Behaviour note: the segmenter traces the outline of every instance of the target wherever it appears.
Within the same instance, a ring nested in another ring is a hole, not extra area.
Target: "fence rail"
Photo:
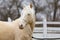
[[[48,22],[45,20],[41,21],[43,22],[39,22],[39,21],[34,24],[43,24],[43,27],[35,27],[34,30],[33,37],[41,39],[43,39],[48,38],[46,39],[55,38],[60,38],[60,27],[47,27],[47,24],[53,24],[51,25],[56,24],[60,25],[60,22]]]
[[[60,22],[45,22],[48,24],[60,24]],[[35,22],[35,24],[43,24],[43,22],[42,21],[39,21]]]

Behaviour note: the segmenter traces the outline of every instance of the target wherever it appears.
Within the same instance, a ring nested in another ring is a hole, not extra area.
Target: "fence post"
[[[48,40],[44,38],[48,37],[47,36],[47,21],[45,16],[43,19],[43,36],[44,40]]]

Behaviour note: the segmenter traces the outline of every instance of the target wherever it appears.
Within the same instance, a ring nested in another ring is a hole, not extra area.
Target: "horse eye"
[[[30,15],[29,13],[28,15]]]

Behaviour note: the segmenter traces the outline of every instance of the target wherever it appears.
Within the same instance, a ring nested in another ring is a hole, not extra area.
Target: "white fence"
[[[44,22],[36,22],[36,24],[43,24],[43,27],[35,27],[33,35],[33,37],[41,39],[49,39],[52,38],[50,39],[55,38],[60,38],[60,27],[47,27],[47,24],[60,24],[60,22],[48,22],[45,20],[42,21]]]

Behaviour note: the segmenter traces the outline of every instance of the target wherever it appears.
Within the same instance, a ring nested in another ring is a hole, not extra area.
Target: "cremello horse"
[[[35,12],[32,6],[32,4],[29,5],[23,8],[22,12],[21,13],[21,17],[12,22],[6,22],[0,21],[0,40],[32,40],[32,36],[33,30],[35,26]],[[22,28],[24,29],[21,29]]]
[[[20,33],[20,40],[32,40],[32,34],[35,26],[35,11],[34,11],[34,8],[32,7],[32,4],[29,5],[24,7],[21,13],[22,17],[23,18],[24,22],[23,22],[22,23],[20,22],[20,25],[23,25],[24,28],[23,30],[20,29],[20,32],[22,32]],[[24,24],[24,25],[23,24]]]

